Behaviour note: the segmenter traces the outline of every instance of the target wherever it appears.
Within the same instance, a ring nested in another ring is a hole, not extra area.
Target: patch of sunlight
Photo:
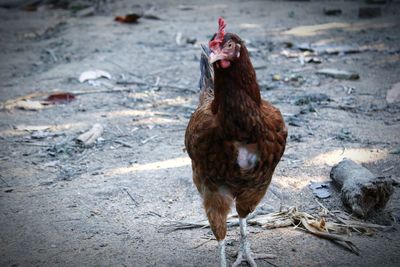
[[[378,149],[358,148],[352,149],[345,149],[343,152],[343,149],[339,149],[335,150],[325,153],[319,155],[306,162],[307,165],[322,165],[326,164],[327,165],[332,166],[338,163],[345,158],[350,159],[358,163],[368,163],[373,162],[384,159],[388,156],[389,151],[387,150]]]
[[[284,32],[284,34],[286,34],[298,36],[311,36],[319,34],[324,31],[332,29],[337,29],[341,28],[350,27],[350,23],[342,23],[334,22],[332,23],[321,24],[315,25],[301,26],[295,27],[291,29]]]
[[[272,182],[272,186],[275,186],[280,189],[285,191],[287,189],[293,192],[298,192],[302,190],[303,188],[308,187],[311,181],[320,182],[326,181],[327,177],[319,175],[312,175],[306,174],[308,175],[291,175],[280,178],[281,177],[273,177]]]
[[[189,157],[179,157],[177,158],[160,161],[149,163],[139,164],[135,164],[131,166],[127,167],[121,167],[112,169],[108,171],[107,172],[108,175],[117,175],[130,173],[134,172],[149,171],[157,170],[174,168],[183,167],[191,164],[191,161]]]
[[[328,30],[337,29],[342,29],[348,31],[358,31],[368,29],[377,29],[391,27],[397,25],[394,23],[357,23],[353,24],[337,22],[330,23],[321,24],[313,25],[308,25],[295,27],[289,30],[282,32],[285,34],[299,36],[312,36],[322,34]]]
[[[336,38],[332,38],[322,39],[313,43],[313,45],[318,46],[328,45],[333,43],[333,44],[341,42],[347,39],[344,37],[334,37]]]
[[[31,125],[19,124],[13,127],[15,129],[7,129],[0,131],[0,136],[17,136],[26,135],[27,132],[43,131],[47,131],[56,132],[68,130],[80,130],[89,125],[88,123],[78,122],[74,122],[76,123],[69,123],[54,125]]]
[[[243,29],[249,29],[260,28],[262,27],[258,24],[244,23],[243,23],[238,26]]]
[[[160,125],[173,124],[180,123],[182,122],[178,119],[174,119],[155,117],[148,117],[150,118],[145,118],[132,122],[132,125],[151,125],[156,124]]]
[[[155,103],[157,106],[164,105],[183,105],[188,104],[192,101],[190,99],[181,97],[182,96],[178,96],[174,98],[167,98],[160,100]]]
[[[107,117],[113,118],[111,117],[133,116],[148,116],[155,115],[153,114],[155,113],[144,110],[137,110],[129,109],[125,109],[123,110],[119,110],[108,112],[106,112]],[[104,114],[104,112],[100,112],[99,115]]]

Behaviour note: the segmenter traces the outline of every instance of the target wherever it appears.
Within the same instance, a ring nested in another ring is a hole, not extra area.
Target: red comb
[[[210,49],[211,49],[222,42],[225,34],[225,30],[226,24],[223,18],[221,16],[218,20],[218,21],[219,26],[217,34],[213,40],[209,42],[209,45]]]

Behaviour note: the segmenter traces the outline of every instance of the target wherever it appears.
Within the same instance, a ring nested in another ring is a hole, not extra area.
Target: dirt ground
[[[200,44],[206,42],[216,30],[218,17],[223,16],[228,23],[227,30],[236,33],[246,41],[262,88],[262,96],[281,109],[289,126],[288,146],[273,178],[272,187],[277,194],[268,193],[261,205],[272,211],[293,206],[312,214],[318,214],[320,209],[309,186],[311,181],[329,181],[330,168],[346,156],[367,167],[378,176],[390,176],[397,180],[400,175],[399,153],[390,153],[399,148],[400,116],[400,103],[387,104],[386,92],[400,81],[400,1],[384,5],[371,5],[381,8],[383,14],[376,18],[359,19],[358,8],[367,5],[362,1],[202,1],[181,2],[175,1],[98,1],[98,6],[86,16],[73,10],[42,5],[35,11],[27,12],[18,7],[4,8],[6,1],[2,0],[0,11],[0,99],[2,103],[31,93],[56,91],[77,92],[75,101],[66,104],[45,106],[39,110],[30,110],[4,105],[0,113],[0,266],[218,266],[217,241],[204,242],[213,236],[209,229],[193,229],[167,233],[163,226],[170,221],[197,221],[205,218],[199,195],[192,183],[190,161],[183,149],[184,131],[189,119],[197,104]],[[394,226],[392,230],[369,236],[353,232],[350,238],[359,247],[361,254],[357,256],[331,242],[290,227],[269,230],[254,226],[249,227],[253,251],[277,254],[277,259],[256,262],[261,266],[396,266],[400,260],[400,237],[396,221],[400,219],[400,192],[397,184],[391,200],[384,211],[372,217],[369,221]],[[92,127],[94,123],[103,124],[104,132],[93,147],[85,148],[76,145],[74,138]],[[140,9],[161,19],[140,18],[138,24],[124,24],[113,21],[114,16],[134,12]],[[343,80],[316,74],[323,67],[358,72],[359,80]],[[111,74],[111,78],[82,83],[77,80],[82,72],[94,69],[104,70]],[[239,244],[238,228],[233,227],[228,230],[228,262],[232,263]],[[330,209],[347,210],[341,203],[338,190],[331,184],[331,197],[319,201]],[[322,63],[308,62],[308,52],[302,52],[309,44],[317,53],[314,60]],[[324,15],[323,8],[341,8],[342,14],[335,16]],[[305,104],[304,97],[312,93],[322,93],[317,101]],[[327,53],[326,48],[340,49],[339,53]],[[314,28],[295,28],[303,25],[320,25]]]

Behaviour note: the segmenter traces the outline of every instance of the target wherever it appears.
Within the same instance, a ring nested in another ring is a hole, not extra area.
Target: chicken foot
[[[252,253],[250,248],[250,244],[247,238],[247,223],[246,218],[239,218],[240,230],[241,237],[240,240],[240,249],[236,260],[233,264],[232,267],[236,267],[240,265],[242,261],[247,261],[251,267],[256,267],[257,265],[255,262],[256,259],[268,259],[275,258],[275,255],[271,254],[266,254],[262,253],[258,254]]]

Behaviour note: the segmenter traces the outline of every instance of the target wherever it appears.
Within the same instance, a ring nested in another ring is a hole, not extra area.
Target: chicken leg
[[[242,261],[247,261],[251,267],[256,267],[255,259],[275,258],[275,256],[271,254],[255,254],[251,252],[250,246],[249,242],[247,238],[247,223],[246,218],[239,218],[240,228],[240,249],[236,260],[233,264],[232,267],[236,267],[240,265]]]
[[[226,261],[225,244],[225,239],[222,240],[218,242],[220,261],[220,267],[226,267],[227,265]]]

